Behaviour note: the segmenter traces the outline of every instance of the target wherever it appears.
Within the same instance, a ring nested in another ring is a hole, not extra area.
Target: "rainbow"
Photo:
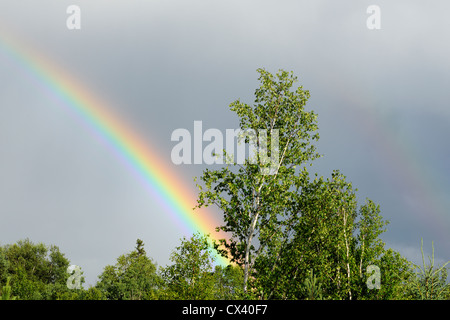
[[[448,247],[450,219],[449,204],[437,195],[441,184],[435,176],[426,171],[428,164],[415,150],[413,141],[407,140],[400,140],[392,125],[382,117],[378,110],[374,93],[366,92],[363,86],[356,84],[354,88],[345,87],[335,74],[329,73],[324,79],[326,88],[331,88],[332,92],[344,102],[346,107],[343,111],[351,115],[359,121],[355,126],[355,131],[370,136],[369,143],[382,155],[385,172],[389,175],[389,180],[385,182],[392,185],[398,190],[406,190],[415,197],[409,218],[432,232],[436,241],[444,247]],[[382,215],[384,216],[383,208],[381,204]],[[423,236],[418,234],[417,239]]]
[[[133,171],[152,195],[152,199],[156,200],[159,204],[171,217],[174,222],[187,234],[198,232],[205,234],[210,234],[212,239],[223,238],[214,231],[218,224],[212,212],[194,212],[193,209],[196,204],[196,196],[188,187],[183,184],[167,163],[162,160],[150,145],[148,141],[144,141],[134,130],[121,119],[118,114],[113,113],[106,103],[97,97],[66,71],[44,57],[34,49],[25,46],[4,35],[0,34],[0,49],[13,61],[25,70],[26,74],[43,87],[54,98],[72,111],[111,147],[116,155]],[[228,265],[230,261],[216,254],[216,263],[223,265]]]

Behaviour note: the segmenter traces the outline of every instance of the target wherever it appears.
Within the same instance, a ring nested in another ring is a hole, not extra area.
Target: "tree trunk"
[[[346,230],[347,224],[347,218],[345,209],[342,210],[342,211],[344,223],[344,237],[346,249],[346,255],[347,261],[346,265],[347,269],[348,287],[349,285],[348,291],[349,295],[349,299],[352,300],[352,295],[350,285],[350,275],[349,256],[349,247]]]
[[[248,230],[247,241],[245,254],[244,263],[244,293],[248,292],[247,291],[247,285],[249,274],[249,270],[250,262],[249,255],[254,232],[257,220],[260,214],[256,213],[255,213],[251,224]]]

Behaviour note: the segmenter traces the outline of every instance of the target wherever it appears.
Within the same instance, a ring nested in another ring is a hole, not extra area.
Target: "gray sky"
[[[320,131],[319,152],[324,155],[312,168],[327,178],[333,169],[339,169],[357,189],[361,204],[367,196],[380,205],[382,216],[391,222],[383,236],[386,244],[415,262],[420,263],[420,238],[424,239],[424,252],[431,255],[431,240],[435,243],[436,262],[450,261],[450,181],[449,112],[450,59],[448,1],[433,1],[433,5],[420,1],[220,1],[105,1],[4,1],[0,2],[0,37],[10,36],[51,60],[77,79],[116,112],[155,148],[157,154],[172,167],[181,180],[195,191],[192,177],[200,175],[205,165],[171,165],[170,152],[175,143],[170,140],[171,132],[178,128],[193,130],[194,120],[203,120],[203,128],[238,128],[238,119],[227,107],[235,98],[252,104],[254,91],[258,86],[256,69],[262,67],[271,72],[283,69],[294,72],[302,86],[312,94],[307,107],[317,112]],[[75,117],[51,97],[21,65],[10,59],[0,47],[0,244],[12,243],[25,238],[59,246],[73,264],[81,265],[89,284],[94,284],[105,265],[114,263],[117,257],[132,250],[138,237],[144,240],[148,254],[161,265],[168,263],[168,257],[183,235],[130,171]],[[75,3],[81,8],[81,30],[68,30],[66,8]],[[368,30],[366,8],[373,3],[381,8],[381,30]]]

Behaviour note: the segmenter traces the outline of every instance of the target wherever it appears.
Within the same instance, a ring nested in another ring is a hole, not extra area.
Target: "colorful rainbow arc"
[[[172,171],[167,164],[163,162],[149,146],[148,142],[144,142],[129,126],[108,108],[107,104],[97,98],[77,81],[71,77],[68,72],[60,69],[55,64],[51,63],[36,51],[12,41],[4,36],[0,35],[0,48],[29,74],[53,96],[73,111],[111,146],[117,155],[133,170],[159,203],[181,229],[189,233],[199,232],[209,234],[214,238],[214,229],[217,225],[212,216],[212,212],[193,212],[196,198],[192,191],[182,184],[179,179]],[[229,260],[217,255],[217,263],[224,265],[229,264]]]

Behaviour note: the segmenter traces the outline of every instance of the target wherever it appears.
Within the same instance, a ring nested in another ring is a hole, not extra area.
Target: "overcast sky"
[[[326,177],[338,168],[358,190],[360,203],[367,197],[380,204],[382,216],[391,222],[383,236],[387,246],[397,250],[416,263],[420,262],[420,239],[424,239],[424,253],[431,255],[431,240],[435,243],[436,262],[450,261],[450,144],[449,89],[450,85],[449,2],[445,1],[338,1],[327,0],[293,1],[193,1],[91,0],[87,1],[1,0],[0,5],[0,37],[9,36],[53,61],[104,101],[146,140],[187,186],[195,187],[191,177],[200,175],[205,165],[172,165],[169,153],[175,144],[170,138],[173,130],[184,127],[192,132],[194,120],[202,120],[204,128],[238,128],[238,119],[229,109],[229,104],[238,98],[251,105],[258,82],[256,69],[262,67],[274,73],[279,69],[293,71],[303,87],[312,93],[306,108],[317,112],[320,131],[319,152],[324,155],[311,169]],[[0,47],[0,245],[29,237],[31,241],[57,245],[71,262],[82,267],[89,284],[94,284],[105,265],[114,264],[117,257],[132,250],[138,237],[143,239],[148,254],[161,266],[166,265],[171,252],[184,234],[170,219],[133,174],[75,117],[48,95],[26,70],[3,51]],[[77,4],[81,10],[81,30],[69,30],[66,25],[68,5]],[[366,25],[368,5],[377,4],[381,10],[381,29],[369,30]]]

